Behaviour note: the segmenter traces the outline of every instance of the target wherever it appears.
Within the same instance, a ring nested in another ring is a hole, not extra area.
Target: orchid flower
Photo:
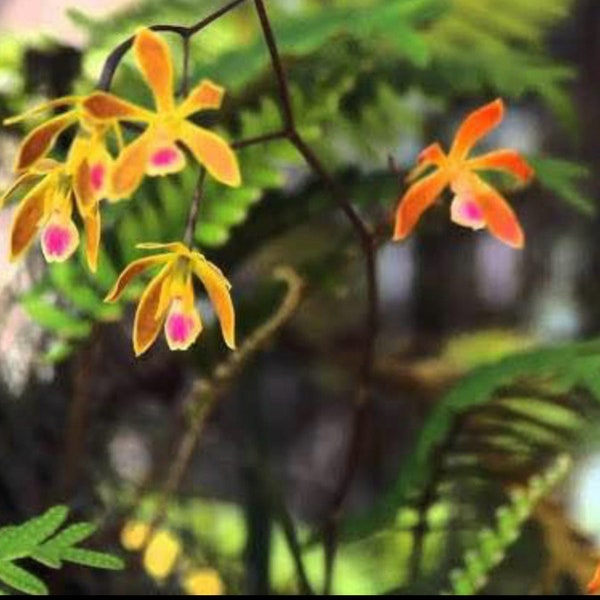
[[[504,198],[478,175],[479,170],[495,170],[508,172],[521,182],[527,182],[532,176],[534,171],[516,151],[509,149],[500,149],[474,157],[470,156],[470,152],[480,139],[486,135],[502,121],[504,110],[503,100],[498,99],[472,112],[459,127],[449,153],[445,153],[440,144],[435,143],[426,148],[419,156],[417,166],[409,176],[408,180],[413,183],[400,200],[396,215],[394,240],[404,239],[410,234],[421,216],[436,200],[444,189],[449,186],[454,195],[450,210],[451,220],[459,225],[477,230],[487,227],[492,235],[512,247],[521,248],[524,244],[524,234],[512,209]],[[417,180],[428,167],[436,168],[433,172]]]
[[[140,299],[135,316],[133,332],[133,340],[134,350],[137,356],[143,354],[154,342],[163,326],[168,345],[171,350],[186,350],[195,342],[202,330],[200,314],[196,308],[193,281],[194,275],[201,281],[214,307],[219,320],[223,337],[228,348],[235,349],[235,314],[230,295],[230,284],[218,268],[198,252],[189,249],[180,242],[165,244],[147,243],[136,246],[141,249],[162,251],[158,254],[139,259],[129,264],[121,274],[105,300],[109,302],[117,301],[131,281],[147,269],[161,265],[161,269],[148,284]]]
[[[146,130],[125,148],[116,161],[113,176],[113,194],[118,198],[130,196],[140,184],[144,175],[157,176],[181,171],[185,167],[186,159],[177,142],[184,145],[194,157],[217,180],[230,186],[237,187],[241,181],[237,158],[228,144],[219,136],[191,122],[188,118],[199,111],[220,108],[224,93],[222,88],[207,80],[200,82],[180,104],[175,104],[173,62],[169,48],[162,38],[149,29],[143,29],[136,35],[133,46],[136,62],[154,96],[156,107],[156,113],[135,105],[106,92],[96,92],[85,99],[83,105],[90,115],[97,120],[113,120],[144,123]]]

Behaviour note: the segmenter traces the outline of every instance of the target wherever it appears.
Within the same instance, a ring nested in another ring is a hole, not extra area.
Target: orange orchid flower
[[[225,342],[229,348],[235,349],[235,315],[230,293],[230,284],[218,268],[197,251],[192,251],[180,242],[166,244],[138,244],[138,248],[150,250],[161,250],[161,253],[136,260],[127,266],[106,298],[107,303],[117,301],[129,283],[148,268],[162,265],[162,268],[147,286],[140,299],[135,316],[133,335],[134,350],[137,356],[142,354],[154,343],[163,325],[166,339],[171,350],[186,350],[195,342],[202,330],[200,315],[195,306],[193,279],[194,274],[202,282],[217,314]]]
[[[417,166],[409,176],[408,181],[414,181],[401,199],[396,214],[394,240],[404,239],[410,234],[424,211],[433,204],[447,185],[455,195],[451,205],[451,220],[458,224],[475,230],[487,227],[492,235],[512,247],[521,248],[524,243],[524,235],[517,218],[506,200],[491,186],[478,176],[479,170],[496,170],[508,172],[522,182],[529,181],[534,171],[516,151],[509,149],[500,149],[479,156],[471,157],[470,152],[477,142],[498,125],[503,120],[504,108],[502,100],[498,99],[470,113],[459,127],[449,153],[445,153],[438,143],[431,144],[419,156]],[[433,172],[415,181],[428,167],[436,167]]]
[[[41,159],[26,171],[19,175],[13,184],[0,199],[0,207],[24,188],[28,188],[21,200],[13,218],[10,233],[10,260],[14,261],[20,258],[29,248],[36,237],[40,235],[42,251],[47,262],[62,262],[68,259],[75,251],[79,244],[79,233],[72,218],[73,208],[75,204],[83,221],[86,235],[86,256],[89,268],[96,271],[101,228],[99,211],[97,205],[87,206],[85,198],[90,183],[80,179],[81,172],[73,173],[73,155],[71,152],[65,164],[51,159]]]
[[[137,189],[145,174],[149,176],[163,175],[180,171],[185,167],[186,158],[176,143],[181,142],[217,181],[235,187],[240,185],[241,179],[237,158],[228,144],[218,135],[192,123],[188,118],[199,111],[220,108],[224,93],[222,88],[207,80],[201,81],[179,105],[175,104],[173,64],[169,47],[162,38],[149,29],[141,29],[135,38],[133,48],[137,64],[153,94],[156,106],[156,113],[135,105],[106,92],[97,92],[84,99],[83,105],[92,117],[99,120],[114,120],[145,123],[147,127],[143,133],[125,148],[116,161],[113,177],[113,192],[116,198],[128,197]]]

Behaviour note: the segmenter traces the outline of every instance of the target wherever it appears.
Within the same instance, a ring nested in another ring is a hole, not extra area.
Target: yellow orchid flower
[[[108,188],[113,160],[106,147],[105,141],[106,135],[111,127],[118,129],[116,121],[108,123],[95,121],[82,107],[83,97],[68,96],[44,103],[23,114],[4,120],[4,125],[11,125],[52,108],[68,107],[68,110],[46,121],[31,131],[21,143],[15,162],[14,171],[18,174],[24,173],[50,152],[60,134],[70,127],[79,124],[79,130],[72,144],[69,162],[71,171],[81,180],[85,176],[89,181],[89,190],[97,200],[110,195]],[[117,131],[119,138],[121,132]]]
[[[81,178],[81,171],[73,172],[71,156],[64,164],[51,159],[39,159],[33,166],[18,176],[13,184],[0,199],[0,207],[25,186],[31,186],[21,200],[14,216],[10,231],[10,261],[18,260],[27,250],[39,233],[43,255],[47,262],[62,262],[68,259],[75,251],[79,244],[79,233],[72,219],[73,206],[76,205],[83,221],[86,235],[86,256],[89,267],[92,271],[96,271],[100,236],[100,216],[97,204],[87,206],[85,198],[88,182]]]
[[[149,250],[161,250],[161,253],[139,259],[129,264],[121,274],[106,299],[107,303],[117,301],[129,283],[148,268],[162,265],[162,269],[148,284],[138,304],[134,322],[133,338],[134,350],[137,356],[145,352],[155,341],[163,324],[166,340],[171,350],[186,350],[195,342],[202,330],[200,315],[195,306],[193,279],[194,274],[202,282],[217,314],[225,342],[229,348],[235,349],[235,315],[230,293],[230,284],[219,269],[198,252],[189,249],[179,242],[167,244],[138,244],[138,248]]]
[[[133,46],[136,62],[154,96],[156,107],[156,113],[135,105],[106,92],[95,92],[83,100],[83,106],[94,119],[139,122],[147,125],[146,130],[123,150],[116,162],[113,174],[113,193],[116,198],[128,197],[137,189],[145,174],[149,176],[164,175],[180,171],[185,167],[186,158],[176,143],[181,142],[216,180],[235,188],[242,182],[236,156],[228,144],[218,135],[192,123],[188,118],[199,111],[220,108],[224,93],[224,89],[207,80],[201,81],[179,105],[175,104],[173,65],[169,47],[162,38],[149,29],[143,29],[136,35]]]

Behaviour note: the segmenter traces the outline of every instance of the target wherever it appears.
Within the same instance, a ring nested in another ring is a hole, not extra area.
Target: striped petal
[[[116,302],[120,297],[125,289],[134,278],[138,276],[149,268],[169,261],[174,257],[170,252],[156,255],[135,260],[126,267],[119,276],[115,284],[112,289],[105,298],[105,302]]]
[[[36,128],[28,134],[22,143],[18,152],[15,165],[15,171],[19,172],[29,168],[38,160],[44,156],[54,144],[59,134],[77,121],[77,114],[73,110],[51,119]]]
[[[222,183],[237,188],[241,183],[241,177],[237,157],[228,144],[219,136],[202,128],[198,127],[187,121],[183,121],[180,130],[180,139],[190,150],[198,162],[206,168],[210,175]]]
[[[52,215],[44,227],[41,234],[41,243],[43,254],[47,262],[63,262],[69,258],[75,251],[79,244],[79,233],[69,214],[67,213],[56,211]]]
[[[224,88],[215,84],[209,80],[204,80],[193,89],[184,101],[178,108],[178,113],[184,118],[202,110],[215,109],[220,109],[224,94]]]
[[[19,258],[29,247],[34,239],[45,216],[46,212],[45,208],[48,196],[52,191],[51,181],[44,179],[31,190],[28,195],[23,198],[17,210],[13,219],[10,234],[10,260],[13,261]]]
[[[206,260],[203,256],[195,251],[192,256],[192,267],[196,275],[202,282],[205,288],[219,320],[223,337],[228,347],[235,350],[235,313],[229,290],[232,288],[219,269]]]
[[[508,149],[500,149],[469,160],[467,165],[470,169],[477,170],[496,170],[509,172],[517,179],[523,182],[528,181],[534,175],[534,170],[516,151]]]
[[[31,171],[27,171],[18,176],[5,192],[0,197],[0,208],[16,194],[23,187],[33,182],[42,176]]]
[[[463,159],[482,137],[486,135],[492,130],[502,121],[504,113],[504,105],[501,99],[498,99],[470,113],[460,126],[455,137],[450,153],[451,158],[458,160]]]
[[[160,301],[163,285],[168,285],[171,272],[171,265],[167,264],[156,277],[152,279],[143,293],[137,308],[134,322],[133,337],[134,350],[137,357],[142,354],[154,343],[162,325],[165,316],[157,311]]]
[[[412,231],[423,213],[433,204],[449,181],[444,170],[440,169],[433,173],[419,180],[411,185],[400,201],[396,215],[395,227],[393,239],[398,240],[406,238]]]
[[[136,35],[133,46],[136,62],[153,93],[157,107],[159,112],[167,112],[172,110],[174,106],[173,75],[173,68],[170,50],[167,44],[159,35],[148,29],[142,29]]]
[[[18,115],[6,119],[2,122],[6,127],[17,123],[37,115],[50,109],[68,106],[71,106],[78,103],[81,99],[79,96],[66,96],[60,98],[51,100],[38,105]]]
[[[83,100],[82,105],[85,110],[95,119],[100,120],[113,120],[111,119],[148,122],[154,116],[148,111],[107,92],[95,92]]]

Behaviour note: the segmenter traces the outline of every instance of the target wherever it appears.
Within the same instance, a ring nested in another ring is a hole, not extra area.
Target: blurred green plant
[[[114,555],[78,547],[79,543],[91,536],[96,531],[96,526],[87,522],[80,522],[62,528],[68,516],[68,507],[59,505],[50,509],[40,516],[31,519],[20,525],[11,525],[0,528],[0,581],[15,590],[32,595],[47,595],[49,591],[45,583],[38,577],[14,561],[29,559],[54,569],[60,569],[64,562],[72,563],[98,569],[119,570],[125,568],[122,560]]]

